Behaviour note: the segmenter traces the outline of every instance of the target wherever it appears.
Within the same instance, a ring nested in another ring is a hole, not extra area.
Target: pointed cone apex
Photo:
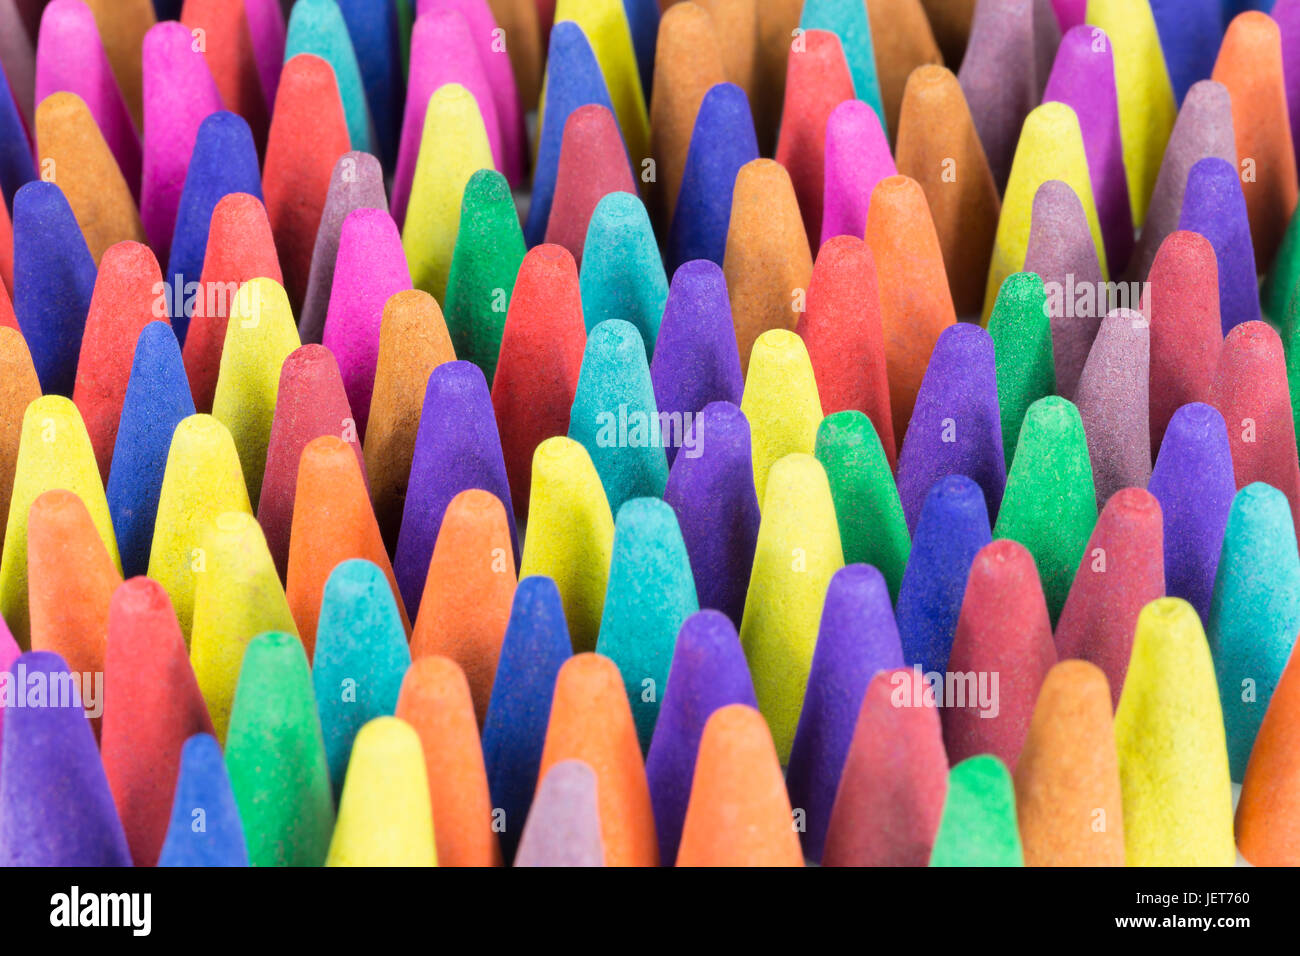
[[[929,865],[948,867],[1018,867],[1024,865],[1021,838],[1017,829],[1015,797],[1011,776],[1004,764],[990,753],[965,759],[953,767],[949,777],[947,794]]]
[[[164,846],[174,796],[184,764],[183,745],[195,734],[211,735],[212,725],[192,669],[180,629],[166,592],[155,582],[138,576],[116,588],[109,608],[104,673],[104,715],[102,735],[102,757],[108,782],[117,805],[136,866],[154,866]],[[207,819],[209,827],[220,821]]]
[[[26,706],[13,708],[6,715],[0,778],[0,860],[6,866],[131,866],[132,860],[83,705],[79,679],[73,679],[59,655],[40,651],[19,656],[12,666],[14,684],[32,695],[34,688],[48,688],[53,698],[26,699]]]
[[[210,734],[197,734],[185,743],[181,751],[175,794],[165,841],[158,859],[158,865],[172,867],[203,866],[248,867],[249,860],[237,807],[219,744]],[[204,812],[205,826],[201,831],[194,828],[195,814],[199,809]]]
[[[656,866],[658,861],[654,819],[639,745],[621,676],[613,662],[599,655],[583,653],[571,658],[559,671],[539,774],[543,781],[553,765],[572,758],[587,762],[597,774],[599,809],[607,866]]]
[[[1199,620],[1190,605],[1176,598],[1161,598],[1144,608],[1138,619],[1132,658],[1115,720],[1124,813],[1126,863],[1131,866],[1232,866],[1234,859],[1231,781],[1222,718],[1211,655]]]
[[[410,725],[393,717],[375,717],[357,733],[325,866],[404,867],[434,866],[438,864],[427,779],[419,738]]]
[[[914,669],[879,672],[869,683],[856,718],[855,728],[840,778],[822,858],[824,866],[928,865],[947,790],[948,762],[944,749],[938,710],[921,673]]]
[[[415,728],[420,740],[424,764],[428,771],[428,794],[435,824],[439,865],[461,867],[501,865],[501,852],[494,826],[494,813],[470,690],[462,670],[449,658],[433,655],[415,660],[403,680],[396,710],[397,716]],[[514,820],[516,828],[524,821]],[[508,829],[513,821],[505,820]]]
[[[590,766],[579,760],[565,760],[557,763],[541,782],[526,823],[514,865],[524,867],[600,867],[606,865],[597,794],[597,776]]]
[[[1084,661],[1064,661],[1053,667],[1044,680],[1015,776],[1017,813],[1027,866],[1122,866],[1124,862],[1124,836],[1119,773],[1109,691],[1104,674],[1095,666]]]

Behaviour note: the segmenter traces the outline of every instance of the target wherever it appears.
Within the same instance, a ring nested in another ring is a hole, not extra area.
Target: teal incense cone
[[[1033,403],[1028,410],[1019,437],[1017,454],[1009,470],[1003,501],[993,531],[993,538],[1009,538],[1023,544],[1035,559],[1053,624],[1059,615],[1098,516],[1089,453],[1082,422],[1074,404],[1053,395]]]
[[[881,571],[888,585],[892,601],[896,602],[911,548],[911,540],[898,491],[885,453],[871,420],[862,411],[851,410],[835,413],[825,418],[818,430],[814,453],[826,471],[835,508],[845,564],[871,564]]]
[[[494,170],[483,169],[474,173],[466,186],[462,202],[460,222],[451,263],[444,305],[444,316],[457,358],[475,363],[483,372],[490,388],[493,381],[509,304],[515,280],[527,251],[511,191],[505,177]]]
[[[1271,486],[1257,482],[1240,489],[1233,500],[1223,540],[1206,629],[1214,661],[1223,712],[1232,780],[1242,782],[1254,740],[1300,630],[1300,557],[1287,496]]]
[[[580,276],[580,286],[585,320],[589,333],[607,319],[629,320],[642,335],[647,358],[652,358],[669,288],[658,246],[646,209],[639,198],[629,193],[613,192],[601,200],[591,217],[584,246]]]
[[[373,718],[394,714],[403,678],[412,661],[406,634],[391,588],[384,573],[370,561],[352,559],[339,564],[327,579],[323,594],[312,665],[312,679],[334,797],[340,796],[354,739],[363,725]]]
[[[592,328],[587,340],[572,409],[568,436],[585,446],[600,477],[612,512],[616,515],[624,502],[637,497],[663,497],[668,475],[668,465],[647,357],[639,330],[628,321],[610,320]]]
[[[685,619],[700,609],[686,547],[672,507],[656,497],[630,500],[617,511],[611,563],[596,651],[616,662],[623,678],[643,754],[649,748],[673,656],[677,635]]]
[[[804,0],[800,26],[805,30],[824,30],[835,33],[839,38],[852,80],[856,97],[870,105],[884,126],[886,114],[876,67],[871,28],[865,3],[854,0]]]
[[[946,799],[930,859],[931,867],[1023,867],[1023,852],[1018,829],[1013,782],[1006,766],[996,757],[985,754],[972,757],[954,766],[950,772]]]
[[[333,829],[334,809],[327,761],[312,688],[312,678],[303,645],[293,634],[270,632],[252,639],[245,653],[232,709],[225,751],[226,764],[242,823],[250,861],[253,866],[321,866],[325,862]]]
[[[359,64],[344,17],[335,0],[301,0],[293,5],[287,28],[285,62],[297,54],[313,54],[327,61],[333,69],[345,115],[352,150],[372,153],[376,151],[372,143],[372,124]]]
[[[1043,280],[1036,273],[1020,272],[1007,276],[1000,289],[987,327],[994,344],[998,399],[1001,417],[1004,455],[1008,469],[1013,460],[1025,414],[1033,402],[1056,393],[1056,382],[1051,326]]]

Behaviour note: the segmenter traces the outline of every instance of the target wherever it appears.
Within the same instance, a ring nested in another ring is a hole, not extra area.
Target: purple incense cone
[[[473,46],[488,82],[488,92],[499,124],[503,162],[498,164],[498,170],[504,174],[512,187],[521,187],[524,179],[524,145],[527,141],[521,105],[511,61],[505,50],[506,31],[499,29],[488,0],[418,0],[416,8],[417,18],[443,11],[454,11],[463,17],[469,28]],[[415,63],[414,52],[410,62]]]
[[[354,446],[363,479],[365,472],[360,440],[337,362],[328,348],[310,343],[295,350],[282,363],[257,513],[270,552],[283,579],[287,571],[299,462],[304,448],[315,438],[326,435],[338,437]]]
[[[682,265],[673,277],[660,326],[650,371],[659,413],[682,414],[683,426],[707,405],[713,402],[741,403],[743,381],[726,283],[721,267],[709,260],[696,260]],[[678,446],[670,443],[666,450],[670,467],[676,457]]]
[[[195,52],[190,30],[179,22],[165,21],[150,28],[143,41],[143,94],[144,134],[141,191],[141,219],[150,244],[160,262],[167,261],[172,234],[190,158],[200,125],[206,116],[223,108],[221,98],[202,52]]]
[[[1230,98],[1227,89],[1217,82],[1207,79],[1194,83],[1184,100],[1164,155],[1142,230],[1129,266],[1129,278],[1144,281],[1165,238],[1179,227],[1188,175],[1195,164],[1206,157],[1219,157],[1236,167],[1237,156]]]
[[[316,236],[305,297],[299,320],[300,341],[304,344],[321,343],[332,290],[336,262],[343,225],[353,211],[364,208],[387,210],[383,173],[379,160],[371,154],[353,151],[340,157],[333,171],[321,220]]]
[[[35,97],[37,104],[54,92],[69,91],[81,97],[95,121],[133,194],[139,196],[141,164],[141,147],[139,138],[103,47],[93,14],[88,6],[80,0],[52,0],[43,13],[39,32],[36,61]]]
[[[938,338],[923,379],[898,461],[897,484],[909,531],[915,530],[925,498],[936,481],[948,474],[963,474],[974,480],[983,490],[990,516],[996,517],[1006,481],[1006,474],[997,391],[993,341],[986,330],[974,325],[961,323],[946,328]]]
[[[1225,336],[1238,324],[1262,319],[1257,273],[1246,204],[1236,166],[1220,158],[1212,157],[1198,161],[1190,170],[1178,229],[1201,233],[1215,249],[1218,266],[1222,331]]]
[[[669,866],[676,857],[694,775],[695,760],[705,724],[714,711],[737,702],[757,707],[754,689],[735,627],[725,616],[713,610],[703,610],[687,618],[679,633],[655,730],[647,755],[646,768],[662,863]]]
[[[494,161],[500,169],[502,158],[501,128],[488,79],[466,20],[456,10],[440,10],[417,18],[411,34],[411,65],[391,201],[392,214],[399,224],[404,221],[421,140],[426,111],[432,94],[444,84],[457,83],[465,87],[475,98],[486,129]]]
[[[131,866],[132,860],[81,697],[79,680],[71,680],[64,660],[54,653],[37,651],[19,656],[9,674],[16,703],[7,709],[0,769],[0,866]]]
[[[541,781],[524,826],[519,849],[513,865],[520,867],[604,867],[604,849],[597,797],[597,776],[589,765],[579,760],[565,760],[555,764]]]
[[[1098,509],[1102,508],[1114,492],[1126,487],[1146,488],[1151,472],[1149,409],[1149,366],[1150,340],[1149,323],[1141,313],[1127,309],[1116,309],[1103,321],[1079,381],[1075,402],[1084,426],[1092,466]]]
[[[827,590],[808,683],[787,770],[787,785],[792,806],[805,812],[805,829],[802,835],[805,857],[819,863],[840,778],[866,688],[876,672],[905,666],[887,584],[879,571],[871,565],[853,564],[842,569],[833,576]]]
[[[1090,26],[1079,26],[1069,31],[1062,39],[1044,96],[1046,101],[1058,101],[1070,106],[1078,116],[1109,269],[1117,275],[1122,274],[1133,251],[1134,235],[1122,147],[1112,47],[1105,34]]]
[[[1300,75],[1300,0],[1277,0],[1270,14],[1277,24],[1280,34],[1285,88],[1288,107],[1290,129],[1298,163],[1300,160]]]
[[[896,617],[906,665],[919,665],[924,673],[945,673],[971,565],[978,551],[991,541],[991,527],[981,488],[965,475],[950,475],[935,483],[924,502],[898,595]]]
[[[668,268],[675,270],[687,261],[708,259],[721,265],[724,259],[735,180],[741,167],[760,156],[748,99],[744,91],[733,83],[714,85],[705,95],[697,113],[667,243],[666,261]]]
[[[982,0],[976,7],[958,77],[999,191],[1005,189],[1021,128],[1028,113],[1039,104],[1060,38],[1059,27],[1046,0]]]
[[[720,610],[738,627],[742,617],[758,532],[760,513],[753,478],[750,429],[747,419],[736,403],[714,402],[705,407],[695,420],[691,436],[695,447],[682,449],[671,469],[663,497],[675,510],[690,561],[700,607]]]
[[[868,103],[855,99],[845,101],[835,108],[827,121],[825,147],[824,206],[821,243],[839,235],[865,236],[867,213],[872,191],[879,180],[898,174],[879,118]]]
[[[1147,489],[1159,500],[1163,515],[1166,594],[1185,599],[1207,620],[1227,519],[1237,489],[1226,427],[1220,411],[1204,403],[1190,403],[1176,411],[1167,427]]]
[[[384,209],[356,209],[346,217],[340,234],[338,252],[322,339],[322,344],[335,354],[355,418],[359,437],[364,438],[378,357],[382,314],[387,300],[397,292],[412,289],[412,283],[400,236],[393,220]]]
[[[1035,195],[1024,271],[1037,273],[1044,282],[1051,325],[1057,394],[1071,400],[1098,327],[1107,310],[1107,303],[1096,300],[1103,292],[1102,275],[1097,253],[1081,202],[1069,184],[1050,179],[1041,185]]]
[[[447,504],[461,491],[478,487],[493,494],[503,503],[509,523],[516,565],[519,557],[518,535],[491,398],[482,371],[471,362],[458,361],[441,364],[431,373],[424,399],[394,561],[394,572],[411,620],[416,618],[433,550]]]

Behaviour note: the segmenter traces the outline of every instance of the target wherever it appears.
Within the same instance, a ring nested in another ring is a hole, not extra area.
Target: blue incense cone
[[[887,585],[881,573],[871,565],[849,565],[836,572],[828,586],[806,691],[785,777],[792,807],[803,810],[805,825],[802,835],[805,857],[820,862],[841,774],[857,722],[866,687],[877,671],[903,667],[904,659]]]
[[[611,563],[596,651],[614,661],[622,675],[643,752],[649,747],[667,680],[677,634],[685,618],[699,610],[689,558],[672,507],[655,497],[629,500],[617,512]]]
[[[643,97],[648,105],[652,84],[660,16],[659,0],[623,0],[623,5],[630,29],[642,90]]]
[[[226,770],[220,746],[210,734],[196,734],[183,745],[170,823],[157,865],[161,867],[247,867],[249,860],[237,807]]]
[[[490,395],[481,369],[467,361],[455,361],[438,366],[430,376],[424,399],[394,561],[394,572],[410,618],[416,618],[435,542],[447,505],[459,492],[476,487],[491,492],[504,504],[517,562],[519,557],[518,538],[500,442]]]
[[[14,240],[14,305],[17,321],[28,346],[44,394],[72,395],[82,337],[97,270],[75,216],[57,184],[37,180],[22,187],[14,198],[13,230]]]
[[[1284,493],[1258,481],[1240,490],[1235,497],[1227,521],[1206,631],[1214,661],[1223,712],[1232,780],[1241,782],[1254,740],[1300,630],[1300,558],[1290,509]]]
[[[1236,487],[1226,426],[1218,410],[1204,403],[1194,403],[1178,408],[1167,427],[1147,489],[1160,503],[1163,519],[1165,579],[1167,595],[1186,599],[1197,611],[1203,622],[1207,619],[1228,516],[1236,491]]]
[[[1181,104],[1187,92],[1194,82],[1211,77],[1216,60],[1225,25],[1219,0],[1149,0],[1161,48],[1177,102]]]
[[[990,516],[996,517],[1006,481],[993,340],[986,330],[971,324],[957,324],[945,329],[937,341],[922,382],[899,457],[897,477],[898,491],[910,532],[914,531],[926,496],[938,479],[950,474],[965,474],[982,487]]]
[[[4,70],[0,68],[0,189],[7,207],[12,211],[15,194],[23,185],[36,179],[37,175],[32,149]]]
[[[685,263],[673,276],[650,370],[657,406],[660,411],[677,417],[669,419],[676,428],[679,416],[684,438],[686,425],[707,405],[714,402],[740,403],[744,385],[725,278],[720,267],[707,259]],[[676,458],[681,442],[666,441],[666,449],[670,467]]]
[[[604,847],[597,794],[598,777],[587,763],[577,760],[564,760],[555,764],[539,784],[536,798],[523,829],[523,836],[514,865],[520,867],[604,867]]]
[[[742,617],[761,515],[753,480],[750,428],[740,407],[727,401],[708,404],[696,419],[692,435],[695,444],[679,454],[670,472],[664,496],[675,512],[690,560],[700,606],[721,611],[738,627]]]
[[[748,100],[743,90],[733,83],[714,85],[704,96],[695,120],[675,210],[669,231],[666,258],[669,269],[677,270],[683,263],[698,259],[707,259],[721,266],[724,260],[735,179],[741,167],[759,157],[756,134]]]
[[[196,413],[182,359],[180,347],[171,327],[164,322],[151,322],[143,329],[137,341],[123,405],[106,490],[110,514],[121,557],[124,578],[146,574],[158,502],[173,433],[180,421]]]
[[[585,446],[600,477],[612,512],[616,515],[624,502],[635,497],[663,497],[668,474],[658,413],[641,333],[629,322],[612,319],[595,326],[588,336],[571,413],[568,436]]]
[[[378,12],[372,0],[338,0],[338,5],[344,19],[356,57],[374,130],[376,145],[386,167],[390,168],[395,163],[402,112],[403,82],[400,56],[396,5],[386,4]]]
[[[1189,172],[1178,229],[1201,233],[1215,249],[1219,273],[1220,306],[1222,329],[1225,336],[1237,324],[1261,319],[1259,288],[1246,205],[1237,171],[1231,163],[1216,157],[1199,160]]]
[[[97,744],[77,689],[61,656],[39,650],[19,656],[7,673],[16,702],[6,705],[0,773],[0,866],[132,866],[131,857],[98,751]]]
[[[969,477],[951,474],[937,482],[926,497],[917,526],[897,602],[897,620],[906,664],[921,666],[923,673],[945,674],[971,565],[977,552],[991,541],[991,527],[982,490]]]
[[[736,703],[757,707],[755,692],[735,626],[724,614],[706,609],[688,618],[680,630],[656,728],[646,759],[646,768],[662,864],[667,866],[675,860],[693,780],[696,757],[705,724],[715,710]]]
[[[189,297],[185,294],[186,284],[200,282],[205,257],[212,213],[221,199],[230,193],[244,193],[263,198],[258,154],[249,125],[242,117],[232,112],[221,111],[210,115],[201,123],[190,160],[181,197],[164,280],[171,286],[172,321],[178,340],[183,343],[191,316],[184,307]]]
[[[341,792],[354,738],[362,726],[375,717],[392,715],[395,711],[402,680],[412,661],[405,631],[386,575],[373,563],[360,559],[351,559],[340,563],[328,577],[323,593],[312,666],[312,678],[332,785],[336,800]]]
[[[506,826],[500,834],[503,856],[508,863],[513,856],[536,788],[557,673],[571,654],[571,645],[559,591],[553,580],[544,576],[529,576],[520,581],[514,596],[482,732],[482,748],[493,806],[504,811]]]
[[[646,209],[639,198],[629,193],[615,192],[607,195],[598,204],[589,222],[580,271],[580,289],[585,321],[589,332],[604,321],[616,319],[630,321],[642,335],[647,356],[653,355],[668,293],[668,285],[657,243]]]
[[[570,114],[580,106],[594,103],[614,111],[601,70],[583,31],[574,21],[561,21],[552,28],[549,40],[544,102],[530,206],[524,229],[527,244],[531,247],[543,242],[550,216],[565,124]]]
[[[344,16],[335,0],[299,0],[293,5],[287,26],[285,62],[301,53],[313,54],[327,61],[333,69],[346,119],[352,149],[373,153],[371,142],[371,123],[361,71]],[[371,12],[372,18],[376,10],[372,4]]]
[[[805,30],[826,30],[838,36],[852,79],[856,98],[870,105],[884,128],[886,115],[876,68],[870,24],[866,4],[853,0],[805,0],[799,25]]]

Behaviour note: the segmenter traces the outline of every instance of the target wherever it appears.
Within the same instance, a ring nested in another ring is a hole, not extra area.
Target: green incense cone
[[[1012,779],[1005,765],[994,756],[985,754],[969,758],[953,767],[949,775],[948,790],[930,861],[931,867],[1023,867],[1023,854],[1018,828]]]
[[[444,316],[457,358],[474,362],[483,372],[490,388],[493,380],[508,308],[516,277],[526,252],[525,244],[511,191],[504,176],[494,170],[482,169],[472,175],[464,191],[458,232],[451,263],[444,305]]]
[[[1090,458],[1082,423],[1075,405],[1062,398],[1050,395],[1035,402],[1027,410],[1019,437],[1018,452],[1009,470],[1006,488],[993,533],[994,538],[1010,538],[1024,545],[1035,558],[1053,624],[1059,615],[1097,519],[1097,511]]]
[[[1297,281],[1300,280],[1300,214],[1293,214],[1279,249],[1261,291],[1261,305],[1266,316],[1276,324],[1283,323],[1287,318]]]
[[[324,863],[332,835],[334,812],[328,768],[306,654],[297,636],[272,631],[254,638],[246,650],[233,705],[225,752],[227,767],[244,830],[252,866],[319,866]]]
[[[835,413],[825,418],[818,430],[814,453],[826,471],[834,503],[845,564],[871,564],[883,573],[893,602],[897,602],[898,592],[910,552],[910,538],[896,485],[882,446],[871,420],[863,412],[851,410]]]
[[[1046,295],[1042,279],[1036,273],[1020,272],[1007,276],[1000,289],[987,327],[994,344],[997,387],[1002,428],[1004,457],[1009,469],[1012,462],[1024,417],[1030,405],[1039,399],[1054,394],[1056,387],[1050,320],[1046,306]]]

